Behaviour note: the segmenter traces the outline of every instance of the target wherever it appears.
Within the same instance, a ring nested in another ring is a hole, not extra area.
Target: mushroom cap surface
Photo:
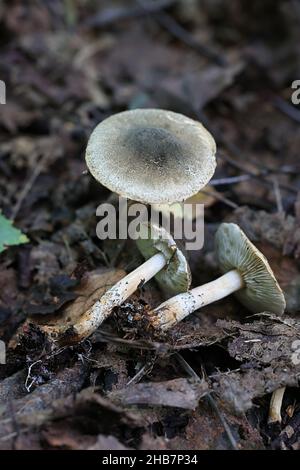
[[[165,229],[154,224],[146,223],[141,223],[140,238],[136,240],[138,249],[146,260],[158,253],[163,253],[167,260],[168,261],[166,265],[155,277],[156,280],[164,293],[170,296],[187,291],[191,284],[191,274],[189,265],[184,254],[178,247],[176,243],[172,237]]]
[[[196,193],[208,183],[214,173],[216,165],[216,145],[214,139],[201,123],[180,114],[160,109],[136,109],[116,114],[106,119],[96,126],[89,139],[86,151],[86,163],[92,175],[104,186],[124,197],[144,203],[169,203],[182,201]]]
[[[222,223],[218,229],[215,238],[215,248],[218,261],[221,272],[224,273],[234,269],[238,270],[244,281],[245,287],[235,293],[240,302],[252,312],[257,313],[267,311],[282,315],[286,306],[284,295],[265,256],[255,247],[238,225],[231,223]]]

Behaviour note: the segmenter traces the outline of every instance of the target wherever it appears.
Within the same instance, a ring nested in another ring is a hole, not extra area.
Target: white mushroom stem
[[[271,399],[269,411],[268,423],[270,424],[275,423],[281,423],[282,420],[281,415],[281,410],[283,399],[283,398],[285,391],[285,387],[281,387],[273,392]]]
[[[232,270],[215,280],[184,293],[175,296],[163,303],[152,312],[152,321],[154,326],[163,330],[166,330],[170,328],[190,314],[200,308],[223,298],[243,288],[244,284],[243,278],[237,270]]]
[[[140,285],[145,283],[155,276],[167,263],[166,257],[161,253],[157,253],[132,272],[119,281],[102,296],[80,319],[80,321],[73,326],[74,332],[80,339],[86,338],[96,330],[101,324],[111,313],[113,308],[120,305],[137,290]]]

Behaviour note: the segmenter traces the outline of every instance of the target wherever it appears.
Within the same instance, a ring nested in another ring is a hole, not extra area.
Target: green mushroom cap
[[[158,253],[162,253],[167,260],[167,264],[155,277],[156,280],[165,294],[170,296],[185,292],[188,290],[191,284],[191,272],[186,258],[181,250],[180,250],[172,237],[165,229],[154,224],[141,223],[140,237],[136,242],[139,250],[146,260]]]
[[[218,261],[221,272],[224,273],[235,269],[239,271],[244,281],[245,287],[235,293],[240,302],[251,311],[255,313],[266,311],[272,312],[279,315],[283,315],[286,305],[284,295],[265,256],[255,247],[238,225],[231,223],[222,223],[218,229],[215,238],[215,248]]]

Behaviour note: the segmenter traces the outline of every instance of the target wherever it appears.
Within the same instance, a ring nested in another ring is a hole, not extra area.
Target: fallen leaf
[[[4,251],[8,246],[20,245],[21,244],[28,243],[29,239],[19,229],[15,228],[10,220],[5,217],[0,213],[0,253]]]

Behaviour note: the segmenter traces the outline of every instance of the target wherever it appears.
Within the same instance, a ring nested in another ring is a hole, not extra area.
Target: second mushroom
[[[224,274],[218,279],[171,298],[152,311],[150,315],[150,322],[156,329],[167,330],[198,309],[234,293],[242,304],[251,311],[255,313],[267,311],[280,315],[284,312],[286,305],[284,295],[278,283],[266,258],[250,241],[238,225],[231,223],[222,223],[216,233],[215,242],[216,254],[220,269]]]

